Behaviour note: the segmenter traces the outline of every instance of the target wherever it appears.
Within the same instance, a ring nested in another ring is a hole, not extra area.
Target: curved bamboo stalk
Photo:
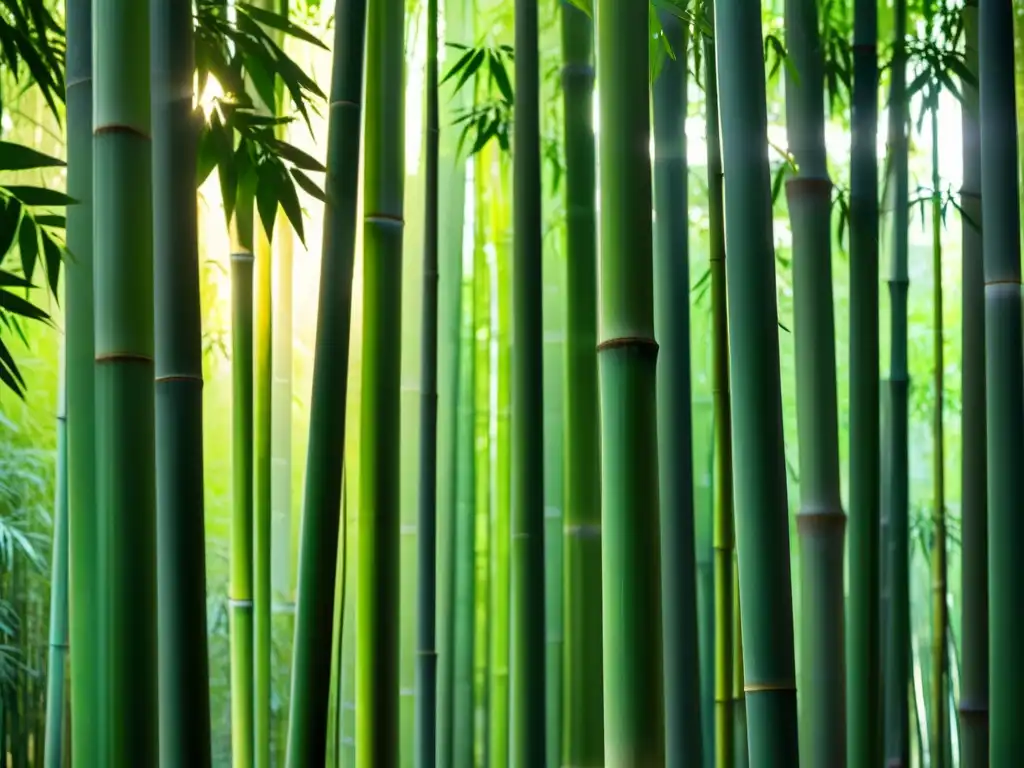
[[[356,226],[361,139],[365,30],[368,0],[343,0],[336,6],[325,187],[324,230],[310,416],[310,427],[300,540],[299,567],[286,764],[291,768],[324,764],[327,743],[330,676],[323,673],[330,667],[342,497],[342,468],[345,438]]]

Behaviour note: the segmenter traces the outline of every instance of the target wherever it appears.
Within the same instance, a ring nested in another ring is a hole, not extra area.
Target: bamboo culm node
[[[615,337],[600,342],[597,346],[597,352],[599,353],[613,349],[629,347],[656,355],[659,349],[659,345],[653,338],[647,337]]]

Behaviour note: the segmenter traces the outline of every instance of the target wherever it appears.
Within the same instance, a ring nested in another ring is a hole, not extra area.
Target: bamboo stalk
[[[877,57],[878,11],[876,0],[855,0],[853,48],[854,66],[852,128],[850,212],[850,295],[849,558],[849,606],[847,626],[847,761],[850,766],[880,765],[882,761],[880,583],[881,540],[880,531],[880,468],[879,305],[879,226],[877,138],[878,120],[878,64]]]
[[[600,551],[600,429],[596,347],[597,335],[596,148],[593,127],[593,94],[595,73],[593,59],[593,23],[581,10],[564,0],[561,4],[566,179],[565,183],[567,267],[565,377],[566,408],[565,413],[564,613],[565,617],[562,759],[563,766],[601,765],[604,753],[603,732]]]
[[[329,677],[323,673],[330,665],[332,640],[342,492],[342,467],[345,442],[357,216],[362,117],[364,54],[367,0],[344,0],[336,6],[325,187],[324,232],[310,415],[310,428],[300,540],[298,583],[286,765],[293,768],[323,764],[327,745]]]
[[[369,4],[366,39],[367,61],[372,63],[366,85],[365,163],[363,192],[364,208],[364,278],[363,371],[361,395],[360,491],[356,617],[358,665],[356,675],[356,762],[360,768],[396,768],[398,761],[398,694],[400,538],[400,485],[399,480],[401,319],[404,170],[404,90],[405,74],[404,29],[405,6],[403,0],[376,0]]]
[[[767,126],[759,6],[742,0],[719,0],[715,7],[716,46],[725,181],[726,236],[730,247],[727,263],[728,310],[732,372],[733,443],[737,547],[744,643],[746,709],[750,757],[754,764],[793,765],[799,763],[786,477],[782,428],[780,371],[768,153],[750,149],[765,146]]]
[[[512,397],[511,622],[511,683],[510,766],[514,768],[536,768],[546,761],[546,734],[545,605],[543,377],[542,316],[542,189],[540,123],[540,69],[538,45],[538,0],[514,0],[515,80],[517,87],[513,118],[516,128],[513,137],[514,250],[512,268],[513,300]]]
[[[149,21],[149,4],[120,0],[97,0],[93,8],[95,85],[93,139],[96,196],[94,201],[96,408],[96,456],[99,521],[100,600],[102,621],[99,626],[101,696],[92,704],[100,707],[98,764],[115,768],[158,764],[156,523],[153,289],[153,238]]]
[[[169,768],[211,766],[209,668],[207,641],[203,462],[202,341],[195,161],[200,115],[193,108],[194,47],[192,14],[186,5],[166,0],[151,0],[154,183],[153,190],[155,279],[157,444],[159,636],[160,676],[160,763]]]
[[[657,397],[660,498],[666,718],[666,765],[680,767],[689,763],[691,756],[703,754],[700,713],[694,515],[690,350],[687,149],[685,126],[687,104],[689,31],[672,13],[660,13],[665,39],[674,53],[674,58],[667,57],[653,86],[654,176],[655,227],[654,238],[655,333],[659,341]]]
[[[58,376],[57,433],[55,495],[51,566],[49,635],[45,708],[46,725],[44,751],[44,761],[37,761],[48,768],[63,768],[66,755],[66,736],[65,703],[67,699],[66,662],[68,654],[68,469],[66,369],[66,332],[61,345]]]
[[[609,768],[664,766],[665,754],[656,394],[657,343],[654,338],[652,252],[648,37],[648,5],[601,0],[596,5],[598,74],[603,86],[598,90],[600,137],[599,162],[602,216],[600,222],[600,342],[598,347],[602,438],[602,565],[605,763]]]
[[[70,692],[70,704],[73,726],[71,733],[71,758],[74,766],[95,765],[98,760],[100,711],[96,704],[99,693],[99,624],[98,509],[96,505],[96,435],[94,359],[93,234],[93,147],[92,0],[66,0],[67,47],[66,51],[67,176],[67,193],[78,202],[67,209],[67,247],[73,257],[65,262],[67,401],[68,436],[69,556],[69,657],[75,680]]]
[[[905,0],[897,0],[894,11],[894,38],[889,117],[889,152],[893,177],[890,183],[893,248],[892,269],[889,281],[891,326],[890,363],[888,386],[887,482],[888,544],[888,593],[885,714],[887,725],[885,752],[887,766],[906,768],[909,764],[910,737],[908,699],[910,682],[909,569],[908,500],[908,398],[909,378],[907,362],[908,222],[908,175],[906,71],[906,42],[907,8]]]
[[[962,282],[962,354],[961,467],[962,523],[961,542],[962,648],[963,668],[959,709],[962,739],[961,765],[965,768],[983,768],[989,765],[988,701],[989,697],[988,599],[987,566],[988,559],[987,516],[986,371],[983,242],[982,230],[980,129],[978,107],[978,86],[964,78],[962,85],[963,184],[961,189],[963,273]],[[978,71],[978,4],[971,0],[964,5],[963,16],[967,68],[976,78]]]
[[[1016,579],[1024,533],[1024,519],[1019,514],[1020,468],[1024,459],[1024,420],[1021,285],[1020,237],[1020,197],[1017,172],[1017,118],[1014,106],[1014,47],[1012,3],[1002,0],[983,0],[979,6],[978,49],[979,55],[980,135],[985,303],[988,490],[988,556],[990,683],[990,761],[993,766],[1014,765],[1024,761],[1024,743],[1020,740],[1017,695],[1024,682],[1024,670],[1016,641],[1024,627],[1024,601]]]

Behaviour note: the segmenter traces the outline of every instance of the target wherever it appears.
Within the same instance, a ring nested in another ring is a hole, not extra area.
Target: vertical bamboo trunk
[[[274,319],[272,331],[272,463],[271,474],[272,496],[272,576],[275,599],[282,602],[289,613],[294,611],[292,556],[292,461],[292,414],[293,274],[294,238],[284,211],[278,208],[276,225]],[[275,112],[280,115],[285,112],[284,88],[280,78],[277,82]],[[287,21],[289,14],[289,0],[275,0],[276,10]],[[277,139],[287,138],[287,125],[276,128]],[[283,35],[277,35],[277,42],[283,46],[286,41]]]
[[[68,125],[67,156],[67,191],[78,203],[67,207],[67,248],[74,258],[66,260],[65,268],[69,529],[69,658],[75,680],[70,692],[73,728],[71,732],[71,758],[74,765],[95,765],[98,759],[99,710],[96,704],[99,693],[99,623],[98,517],[96,498],[93,257],[93,151],[92,0],[66,0],[67,49],[66,54],[66,110]]]
[[[746,753],[746,738],[739,739],[736,733],[733,685],[736,673],[734,662],[737,655],[738,622],[734,621],[734,558],[735,546],[732,450],[732,417],[730,399],[724,203],[718,96],[718,79],[713,31],[704,38],[706,140],[708,151],[709,240],[710,254],[712,330],[712,380],[715,436],[714,445],[714,511],[713,532],[715,599],[715,759],[717,768],[734,768],[737,744]],[[707,15],[713,25],[713,1],[708,0]],[[739,691],[742,696],[742,674]]]
[[[602,610],[605,764],[608,768],[659,767],[665,765],[665,726],[663,685],[656,375],[657,344],[654,338],[651,209],[650,117],[647,4],[600,0],[597,4],[597,59],[602,86],[598,91],[600,127],[599,162],[602,215],[600,221],[600,342],[598,348],[601,405],[602,487]]]
[[[847,626],[847,764],[854,767],[882,765],[881,703],[880,508],[879,265],[878,161],[877,156],[878,102],[878,67],[877,56],[878,12],[876,0],[854,0],[852,128],[850,209],[850,298],[849,555],[849,606]]]
[[[1018,583],[1019,561],[1024,531],[1024,519],[1019,515],[1020,468],[1024,459],[1024,413],[1021,324],[1020,204],[1017,174],[1017,120],[1014,105],[1012,4],[1003,0],[984,0],[979,5],[980,131],[985,304],[989,550],[988,555],[990,682],[990,761],[993,766],[1014,765],[1024,761],[1024,744],[1021,740],[1017,696],[1024,683],[1024,664],[1015,641],[1024,629],[1024,601]]]
[[[192,15],[189,6],[168,0],[151,0],[153,111],[153,204],[155,283],[157,489],[160,691],[160,764],[169,767],[211,766],[209,668],[207,648],[202,396],[202,342],[195,164],[199,123],[193,104],[194,51]]]
[[[325,187],[324,231],[310,417],[310,428],[300,540],[299,567],[287,753],[287,766],[294,768],[323,764],[327,742],[329,678],[324,672],[330,665],[333,631],[334,588],[339,550],[339,519],[342,497],[342,467],[345,438],[357,212],[367,0],[344,0],[336,6]]]
[[[356,729],[356,759],[358,768],[396,768],[398,759],[398,672],[400,543],[399,516],[400,365],[404,172],[404,24],[405,8],[403,0],[374,0],[369,4],[367,31],[366,136],[364,186],[364,300],[360,506],[359,510],[357,626]]]
[[[488,752],[489,747],[488,732],[490,721],[487,715],[490,697],[489,656],[487,651],[492,622],[490,579],[490,560],[492,549],[491,510],[490,401],[491,267],[488,244],[492,244],[492,221],[493,195],[489,184],[490,170],[497,148],[496,142],[490,142],[475,158],[477,190],[475,216],[476,229],[472,299],[472,437],[469,445],[474,466],[473,474],[474,492],[472,499],[474,552],[473,563],[474,584],[473,627],[474,632],[472,670],[474,703],[470,733],[473,738],[473,765],[489,765]]]
[[[460,370],[456,462],[455,546],[453,690],[453,768],[473,768],[474,706],[475,702],[473,672],[476,604],[474,559],[475,551],[475,507],[474,404],[474,365],[475,361],[473,288],[476,274],[464,278],[461,305],[463,309],[462,324],[462,344],[460,352]]]
[[[910,628],[908,506],[908,396],[909,378],[907,362],[908,220],[908,146],[907,142],[906,51],[907,8],[905,0],[897,0],[894,11],[894,38],[889,115],[889,152],[893,176],[891,182],[892,253],[891,276],[889,280],[891,325],[890,362],[888,386],[888,458],[887,467],[888,557],[889,600],[887,626],[885,715],[887,720],[886,763],[893,768],[906,768],[909,763],[910,737],[908,703],[909,688]]]
[[[744,647],[746,707],[750,756],[755,765],[798,765],[798,750],[787,495],[782,426],[780,372],[769,171],[766,151],[751,149],[765,146],[767,124],[759,5],[748,0],[719,0],[715,8],[716,37],[725,183],[726,236],[730,246],[727,264],[728,308],[733,390],[736,525]]]
[[[732,652],[733,661],[732,665],[733,677],[731,689],[732,697],[733,743],[734,767],[745,768],[750,764],[747,731],[747,718],[744,679],[742,629],[739,594],[738,557],[733,561],[733,574],[732,578],[733,592],[731,603],[732,617],[732,625],[734,629],[734,640]]]
[[[700,395],[693,403],[695,546],[698,617],[698,654],[700,662],[700,717],[703,747],[700,764],[706,768],[715,768],[715,596],[713,530],[714,512],[714,453],[715,449],[713,400]]]
[[[511,339],[510,220],[507,196],[509,163],[502,154],[492,179],[492,186],[496,193],[493,209],[496,214],[494,232],[497,239],[496,292],[497,307],[495,312],[497,347],[496,405],[495,424],[495,487],[491,596],[492,623],[490,657],[491,688],[490,703],[489,759],[491,768],[507,768],[509,754],[510,568],[511,474],[510,432],[511,376]]]
[[[254,760],[254,698],[253,553],[252,549],[253,497],[253,257],[252,247],[254,183],[239,190],[240,198],[232,230],[231,277],[233,394],[232,399],[232,504],[230,578],[230,612],[229,625],[231,652],[232,765],[236,768],[252,768]]]
[[[67,699],[66,664],[68,648],[68,465],[66,385],[66,331],[60,354],[58,381],[56,468],[51,567],[49,637],[49,650],[47,663],[46,712],[45,746],[44,760],[37,760],[37,764],[50,768],[63,768],[67,753],[66,749],[65,704]]]
[[[687,151],[686,132],[689,36],[687,28],[673,15],[665,11],[660,15],[665,38],[675,55],[666,59],[653,86],[654,176],[655,229],[654,236],[655,330],[661,355],[657,372],[657,399],[661,534],[666,738],[666,766],[681,768],[703,752],[701,731],[694,518],[690,351]]]
[[[151,185],[149,4],[122,0],[97,0],[93,9],[95,98],[94,102],[95,234],[96,464],[105,470],[97,474],[97,507],[100,511],[99,536],[101,623],[99,628],[101,695],[96,703],[100,706],[99,764],[113,768],[158,764],[156,524],[153,290],[153,219]]]
[[[828,174],[824,129],[824,88],[823,65],[816,0],[787,0],[785,8],[786,38],[792,67],[786,70],[786,117],[789,147],[800,170],[785,183],[793,236],[794,319],[801,506],[797,518],[801,549],[801,669],[803,684],[801,723],[803,727],[802,757],[805,765],[824,768],[842,768],[846,763],[844,619],[844,531],[846,520],[841,506],[831,263],[831,182]]]
[[[981,166],[977,83],[963,79],[964,102],[962,111],[963,159],[963,182],[961,190],[963,275],[962,280],[962,359],[961,464],[962,523],[961,536],[962,651],[963,665],[959,709],[962,744],[961,765],[965,768],[983,768],[989,765],[988,722],[989,676],[987,554],[987,456],[986,433],[984,270],[982,250]],[[978,71],[978,5],[972,0],[964,5],[963,15],[967,68],[976,78]]]
[[[267,226],[260,216],[254,226],[255,243],[254,264],[254,366],[252,371],[254,383],[253,414],[253,516],[252,539],[253,565],[253,638],[254,660],[253,678],[254,768],[270,768],[271,748],[271,707],[272,579],[271,572],[272,490],[273,284],[273,250]],[[266,104],[257,98],[257,109],[268,115],[276,114],[275,103]],[[255,6],[273,12],[275,0],[255,0]],[[278,44],[283,44],[283,39],[279,37]]]
[[[565,415],[564,617],[565,615],[562,762],[565,766],[591,766],[603,763],[600,523],[600,435],[596,345],[597,335],[596,151],[593,124],[593,22],[578,8],[564,0],[561,7],[566,178],[565,182],[567,285],[566,302]]]
[[[438,241],[439,149],[438,50],[438,0],[427,0],[427,29],[425,149],[425,217],[423,259],[423,284],[421,360],[419,487],[418,493],[417,626],[415,727],[415,768],[432,768],[436,765],[437,681],[438,658],[436,624],[437,584],[438,376]]]
[[[462,294],[463,229],[466,187],[466,162],[457,155],[457,140],[454,131],[448,131],[439,147],[439,163],[441,167],[439,215],[445,226],[439,232],[439,276],[438,463],[438,587],[437,614],[440,623],[438,629],[437,758],[438,766],[451,766],[454,742],[454,631],[457,471],[457,433],[460,369]],[[467,0],[451,0],[445,4],[447,38],[456,41],[465,39],[470,13]],[[465,97],[461,91],[450,101],[452,111],[465,105]],[[450,122],[450,113],[443,120]]]
[[[557,245],[545,254],[542,276],[543,304],[543,373],[544,531],[545,710],[545,735],[546,767],[561,768],[562,709],[562,679],[564,627],[563,595],[565,489],[564,485],[565,441],[564,379],[565,333],[565,262],[563,254]]]
[[[514,107],[513,164],[514,225],[513,282],[512,419],[511,602],[511,660],[510,765],[514,768],[537,768],[546,760],[545,705],[546,678],[545,655],[544,470],[542,328],[542,188],[540,130],[540,76],[538,42],[538,0],[515,0],[515,78],[517,89]]]
[[[932,152],[932,180],[931,213],[933,256],[933,322],[934,408],[932,429],[933,443],[933,467],[932,471],[933,491],[933,536],[931,556],[932,619],[930,693],[932,716],[930,734],[932,767],[942,768],[946,767],[949,730],[947,726],[947,646],[948,624],[946,535],[944,481],[943,412],[944,395],[943,388],[943,302],[942,279],[942,199],[940,189],[938,104],[939,88],[934,85],[930,113]]]

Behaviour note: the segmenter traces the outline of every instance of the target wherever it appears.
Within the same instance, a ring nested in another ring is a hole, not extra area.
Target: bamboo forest
[[[1024,765],[1024,587],[1024,298],[1021,263],[1024,94],[1024,0],[0,0],[0,768],[1017,768]]]

